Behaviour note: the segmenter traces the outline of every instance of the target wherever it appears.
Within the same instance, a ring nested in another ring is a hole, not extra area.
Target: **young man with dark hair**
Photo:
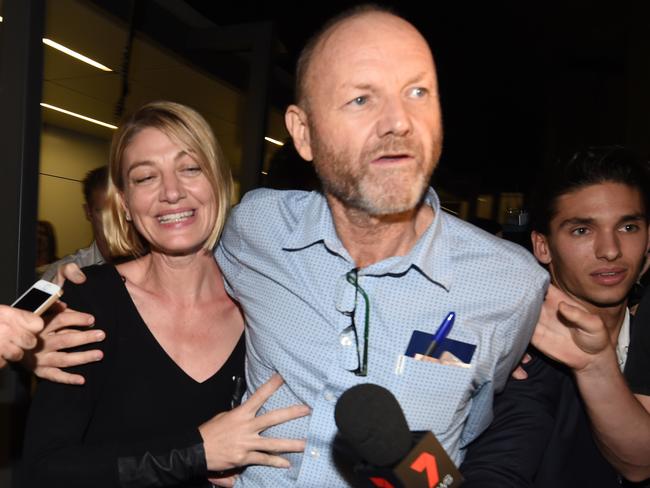
[[[535,351],[532,359],[525,367],[529,376],[526,380],[510,380],[504,392],[495,399],[495,418],[489,429],[470,446],[462,469],[469,487],[614,487],[625,483],[603,455],[593,437],[591,424],[593,396],[584,396],[582,376],[590,373],[585,362],[579,363],[572,337],[580,332],[560,325],[558,311],[562,320],[575,320],[575,310],[597,320],[602,326],[599,344],[583,340],[587,347],[597,347],[609,353],[609,373],[613,365],[623,386],[621,372],[625,366],[630,338],[630,316],[627,306],[627,295],[637,279],[648,249],[648,180],[644,165],[621,147],[602,147],[579,152],[567,161],[561,161],[546,170],[532,209],[532,248],[540,263],[548,267],[553,285],[549,290],[534,342],[548,355]],[[612,412],[608,413],[622,419],[628,411]],[[547,356],[569,363],[567,368]],[[627,475],[639,479],[634,473],[623,471]],[[553,336],[551,330],[565,333]],[[566,303],[574,305],[568,312]],[[604,453],[611,460],[606,446]]]

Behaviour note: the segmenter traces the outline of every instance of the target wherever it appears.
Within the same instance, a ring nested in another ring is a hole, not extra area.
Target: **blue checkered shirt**
[[[306,404],[313,410],[310,416],[268,429],[263,435],[307,439],[305,454],[287,454],[292,466],[289,470],[250,466],[241,476],[238,487],[329,487],[350,486],[344,467],[336,463],[334,408],[338,397],[351,386],[364,382],[380,384],[394,393],[404,411],[411,430],[432,431],[458,466],[462,461],[465,447],[491,422],[493,394],[501,389],[522,355],[533,332],[549,277],[525,249],[489,234],[442,211],[436,193],[429,188],[424,203],[433,207],[435,219],[406,256],[390,257],[358,271],[358,283],[369,296],[369,342],[368,376],[364,378],[351,373],[358,365],[357,345],[350,328],[350,313],[355,307],[355,287],[346,280],[346,274],[356,266],[337,235],[329,208],[323,195],[315,192],[261,190],[251,191],[233,211],[216,252],[230,294],[241,303],[247,321],[247,383],[252,392],[278,371],[286,382],[267,402],[259,413],[299,403]],[[433,332],[450,310],[458,314],[449,338],[477,346],[469,368],[418,361],[403,355],[414,330]],[[355,321],[360,330],[359,341],[363,342],[364,307],[356,306]]]

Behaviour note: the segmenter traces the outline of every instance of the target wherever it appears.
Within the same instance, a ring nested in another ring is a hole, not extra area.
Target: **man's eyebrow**
[[[623,216],[620,220],[621,222],[630,221],[635,221],[646,220],[646,215],[642,213],[639,213],[635,214],[631,214]]]
[[[426,71],[422,71],[414,76],[408,80],[406,84],[409,85],[420,82],[424,80],[432,74]]]
[[[559,225],[559,228],[575,225],[589,225],[594,223],[597,219],[590,217],[574,217],[563,220]],[[617,222],[625,222],[646,220],[646,216],[640,212],[636,214],[630,214],[622,216]]]
[[[559,229],[567,226],[578,225],[589,225],[593,223],[596,219],[589,217],[574,217],[563,220],[559,225]]]
[[[348,82],[344,82],[341,86],[343,88],[349,88],[363,90],[373,90],[373,85],[368,83],[363,82],[363,83]]]
[[[372,91],[376,88],[372,83],[362,82],[356,83],[353,81],[346,81],[340,86],[343,88],[349,88],[363,90]],[[406,83],[406,85],[410,85],[421,82],[432,74],[426,71],[421,71],[409,79]]]

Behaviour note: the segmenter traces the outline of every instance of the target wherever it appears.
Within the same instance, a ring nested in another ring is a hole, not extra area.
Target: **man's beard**
[[[426,155],[421,143],[403,137],[387,136],[378,144],[362,151],[357,162],[353,162],[352,156],[345,150],[335,150],[312,130],[312,149],[315,168],[326,194],[331,194],[347,207],[359,210],[371,216],[393,215],[411,210],[419,204],[428,185],[432,173],[439,159],[441,144],[440,140],[434,141],[431,153]],[[385,168],[369,166],[371,161],[383,154],[404,154],[406,153],[415,159],[415,164]]]

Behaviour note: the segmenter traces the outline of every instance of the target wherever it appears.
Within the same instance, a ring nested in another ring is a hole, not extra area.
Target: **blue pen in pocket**
[[[425,351],[423,356],[431,356],[435,353],[436,348],[447,336],[451,330],[453,326],[455,319],[456,314],[452,311],[453,312],[449,312],[438,328],[431,342]]]
[[[449,312],[444,319],[438,328],[434,333],[430,333],[414,329],[404,355],[408,357],[416,357],[416,355],[429,356],[435,358],[439,358],[442,353],[446,351],[455,356],[461,361],[468,364],[470,363],[476,349],[476,345],[458,340],[447,338],[455,322],[456,316],[456,312]]]

